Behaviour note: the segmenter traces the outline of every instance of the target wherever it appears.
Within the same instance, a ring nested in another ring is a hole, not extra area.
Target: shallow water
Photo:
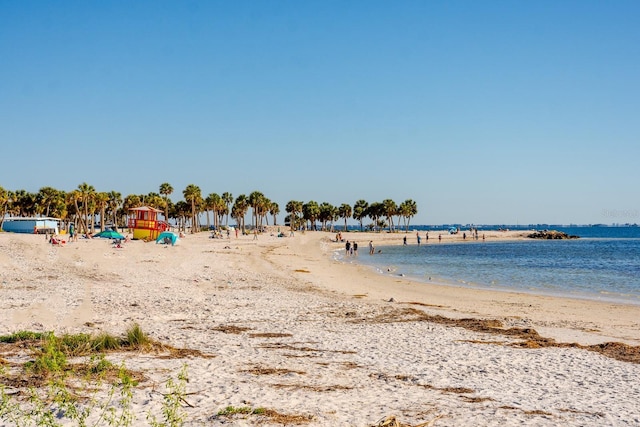
[[[640,230],[635,227],[601,227],[589,228],[578,227],[562,231],[585,237],[575,240],[533,240],[506,242],[492,242],[472,241],[461,243],[438,243],[433,232],[428,244],[417,245],[414,231],[408,245],[378,247],[382,251],[372,256],[360,255],[355,262],[372,266],[382,274],[403,275],[421,281],[436,281],[458,286],[518,291],[640,304]]]

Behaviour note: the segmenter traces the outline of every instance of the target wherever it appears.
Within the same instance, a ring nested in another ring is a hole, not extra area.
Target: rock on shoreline
[[[532,233],[527,236],[528,238],[537,239],[578,239],[579,236],[572,235],[568,235],[567,233],[555,230],[544,230],[540,231],[536,231]]]

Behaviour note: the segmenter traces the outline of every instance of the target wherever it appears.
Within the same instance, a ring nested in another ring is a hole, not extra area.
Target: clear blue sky
[[[174,186],[173,201],[180,200],[187,184],[197,184],[204,194],[229,192],[235,196],[259,190],[283,208],[289,200],[353,204],[358,199],[372,201],[414,199],[420,209],[412,224],[465,223],[640,223],[640,2],[636,1],[191,1],[101,1],[0,1],[0,187],[33,191],[48,185],[69,191],[86,181],[100,191],[120,191],[123,195],[156,192],[163,181]]]

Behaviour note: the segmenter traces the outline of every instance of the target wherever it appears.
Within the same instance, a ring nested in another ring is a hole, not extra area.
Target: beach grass
[[[87,426],[90,418],[92,426],[127,426],[136,425],[136,415],[133,410],[133,389],[144,380],[144,373],[128,370],[122,362],[118,367],[106,358],[104,351],[124,351],[165,347],[149,338],[138,325],[134,323],[121,338],[104,333],[94,336],[83,333],[57,336],[52,332],[45,333],[22,331],[0,337],[1,344],[18,346],[31,352],[32,359],[22,363],[8,362],[0,364],[0,420],[9,422],[13,425],[28,426],[53,426],[66,425],[61,421],[73,421],[79,426]],[[182,405],[186,401],[187,367],[185,363],[175,379],[170,377],[166,382],[160,414],[147,413],[147,421],[154,427],[182,426],[187,418]],[[77,357],[85,357],[85,361],[76,361]],[[20,396],[27,396],[26,400]]]

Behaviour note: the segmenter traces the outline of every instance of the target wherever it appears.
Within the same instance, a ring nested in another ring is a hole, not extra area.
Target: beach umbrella
[[[118,239],[124,239],[124,236],[118,232],[113,230],[106,230],[101,232],[94,235],[93,237],[101,238]]]

